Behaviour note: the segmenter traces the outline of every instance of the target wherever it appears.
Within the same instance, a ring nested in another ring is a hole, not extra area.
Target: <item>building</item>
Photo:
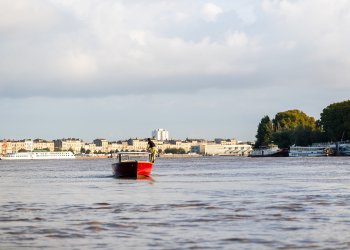
[[[128,142],[129,145],[132,146],[132,150],[135,151],[145,151],[147,150],[148,142],[144,140],[134,139],[129,139]]]
[[[125,150],[127,147],[128,146],[124,144],[123,145],[121,141],[118,142],[114,141],[113,142],[109,142],[108,147],[108,152],[118,152],[125,151]]]
[[[32,148],[35,150],[47,150],[51,152],[55,151],[54,150],[54,142],[52,141],[48,141],[41,139],[35,139],[32,144]]]
[[[30,139],[26,139],[22,140],[16,141],[11,141],[11,143],[12,153],[16,153],[22,151],[33,151],[33,141]]]
[[[107,153],[109,152],[108,149],[108,141],[105,139],[96,139],[92,142],[96,145],[97,149],[95,150],[100,151],[103,153]]]
[[[0,155],[5,155],[9,153],[12,153],[12,141],[7,140],[4,140],[0,141]]]
[[[216,144],[227,145],[235,145],[237,144],[237,140],[235,139],[225,139],[217,138],[214,140]]]
[[[62,139],[54,140],[54,146],[55,150],[62,151],[73,151],[73,153],[77,154],[81,152],[81,149],[84,144],[82,141],[82,140],[74,138],[69,138],[65,139],[66,138]]]
[[[96,145],[93,143],[84,143],[82,146],[86,153],[94,153],[96,150]]]
[[[159,141],[164,141],[169,140],[169,132],[167,130],[159,128],[160,129],[157,129],[153,131],[152,132],[152,138],[153,138]]]
[[[191,151],[191,147],[194,145],[193,143],[188,141],[174,140],[170,140],[165,143],[157,144],[156,142],[158,149],[159,149],[163,152],[167,149],[184,149],[186,153]]]
[[[252,150],[252,146],[247,144],[223,145],[225,144],[202,144],[200,145],[196,145],[192,146],[191,151],[191,152],[206,155],[218,155],[237,156],[248,156],[249,154]]]

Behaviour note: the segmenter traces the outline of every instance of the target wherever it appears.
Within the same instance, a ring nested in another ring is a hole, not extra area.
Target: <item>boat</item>
[[[289,154],[290,157],[312,157],[329,156],[334,154],[334,152],[331,147],[327,146],[294,146],[294,145],[290,147]]]
[[[119,152],[117,155],[118,162],[112,164],[112,167],[113,175],[118,178],[140,178],[149,177],[151,174],[153,164],[152,162],[139,160],[142,157],[147,156],[148,158],[149,153],[147,152]],[[131,158],[136,158],[134,159],[129,159]]]
[[[350,143],[344,143],[340,142],[340,143],[331,144],[330,146],[333,151],[334,151],[337,156],[350,156]]]
[[[252,157],[287,157],[288,155],[288,149],[281,149],[276,145],[271,145],[267,147],[262,147],[255,149],[251,152],[249,156]]]
[[[76,157],[75,156],[72,152],[68,151],[55,152],[43,151],[34,151],[32,152],[25,152],[9,153],[2,157],[1,156],[1,160],[36,160],[55,159],[73,159]]]

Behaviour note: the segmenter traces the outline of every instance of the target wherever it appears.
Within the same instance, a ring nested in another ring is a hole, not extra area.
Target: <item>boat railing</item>
[[[119,162],[126,161],[130,161],[130,159],[131,157],[136,158],[147,157],[151,154],[148,152],[119,152],[118,151],[116,159],[117,158]]]

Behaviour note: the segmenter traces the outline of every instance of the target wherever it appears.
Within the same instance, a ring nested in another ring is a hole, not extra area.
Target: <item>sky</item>
[[[112,140],[149,137],[154,129],[165,128],[172,139],[199,138],[235,138],[242,141],[254,140],[259,122],[267,114],[272,119],[277,112],[298,109],[318,119],[323,109],[333,103],[350,99],[350,0],[219,0],[213,1],[191,0],[0,0],[0,139],[42,138],[51,140],[72,137],[90,141],[96,138]]]

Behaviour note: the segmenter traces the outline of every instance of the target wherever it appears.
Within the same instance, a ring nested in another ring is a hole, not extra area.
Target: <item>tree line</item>
[[[258,126],[256,138],[255,148],[261,147],[265,147],[271,144],[275,144],[282,148],[287,148],[292,145],[305,146],[311,145],[312,143],[350,140],[350,100],[331,104],[322,110],[319,121],[313,117],[309,116],[302,111],[295,109],[277,113],[273,119],[272,119],[267,115],[262,118]]]

